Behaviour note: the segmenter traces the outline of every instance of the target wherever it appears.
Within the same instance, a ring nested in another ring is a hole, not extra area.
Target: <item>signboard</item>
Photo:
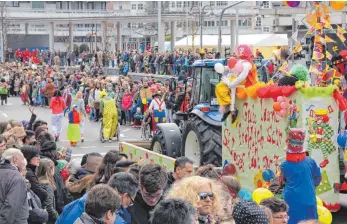
[[[230,115],[223,125],[222,136],[222,155],[224,165],[230,163],[234,165],[236,169],[236,175],[239,179],[242,187],[251,192],[255,189],[261,187],[266,187],[267,182],[263,179],[262,174],[265,169],[271,169],[276,175],[280,170],[280,165],[285,160],[285,155],[287,132],[289,125],[292,121],[287,115],[283,118],[277,115],[273,108],[274,99],[253,99],[249,98],[245,101],[237,100],[235,107],[239,110],[237,121],[232,125]],[[322,177],[322,182],[316,189],[316,193],[325,203],[330,210],[338,210],[339,198],[339,193],[334,191],[334,184],[340,182],[339,177],[338,149],[336,141],[339,126],[338,115],[339,111],[336,103],[333,97],[318,97],[305,98],[299,91],[285,99],[294,102],[299,109],[295,123],[297,128],[302,128],[306,130],[306,137],[304,147],[311,152],[311,156],[316,162],[318,166],[323,165],[321,169]],[[327,118],[325,117],[322,122],[321,116],[317,116],[317,111],[327,113]],[[322,141],[316,139],[323,136]],[[327,160],[326,165],[322,162]]]
[[[173,172],[174,170],[175,159],[154,152],[126,142],[121,142],[120,145],[120,152],[123,153],[127,154],[129,159],[137,162],[141,160],[143,165],[150,164],[157,164],[161,165],[166,168],[167,172]]]

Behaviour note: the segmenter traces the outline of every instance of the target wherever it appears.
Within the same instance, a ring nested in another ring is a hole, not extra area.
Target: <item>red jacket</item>
[[[63,113],[66,107],[66,105],[64,99],[61,97],[53,97],[51,100],[50,105],[49,105],[52,110],[52,113],[55,114],[59,114]]]
[[[129,92],[128,94],[125,94],[122,98],[122,108],[125,110],[130,110],[132,103],[132,96]]]

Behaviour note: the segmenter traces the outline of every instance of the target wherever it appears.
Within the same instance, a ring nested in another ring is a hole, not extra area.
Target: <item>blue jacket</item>
[[[56,222],[56,224],[72,224],[83,214],[85,206],[85,202],[87,197],[87,194],[84,195],[79,199],[72,202],[65,206],[65,207],[62,213]],[[131,217],[129,213],[126,209],[122,208],[121,208],[114,223],[115,224],[131,224]]]

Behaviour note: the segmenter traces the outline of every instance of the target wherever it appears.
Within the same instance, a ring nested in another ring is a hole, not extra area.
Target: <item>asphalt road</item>
[[[72,157],[77,158],[81,158],[84,154],[92,152],[98,152],[104,154],[110,150],[119,148],[119,144],[116,140],[109,144],[108,142],[102,143],[99,141],[99,137],[100,123],[90,121],[85,117],[85,132],[84,136],[85,140],[84,143],[80,143],[75,147],[73,148]],[[28,106],[23,105],[19,97],[10,97],[8,100],[8,105],[0,106],[0,121],[3,121],[11,119],[20,120],[29,120],[31,115]],[[141,134],[140,130],[133,128],[129,126],[121,126],[120,141],[131,141],[140,140]],[[35,107],[35,112],[38,118],[48,122],[49,128],[51,128],[51,110],[47,108]],[[68,124],[67,118],[64,118],[62,128],[63,129],[60,137],[60,141],[56,144],[69,147],[69,142],[67,139],[66,133]]]
[[[75,147],[73,148],[72,157],[75,158],[81,158],[84,154],[92,152],[98,152],[104,155],[107,152],[112,149],[119,149],[119,143],[115,141],[111,143],[106,142],[102,144],[99,140],[99,134],[100,124],[95,122],[90,121],[87,119],[85,119],[85,143],[80,143]],[[28,106],[23,105],[19,97],[10,97],[8,105],[0,106],[0,121],[3,121],[11,119],[19,120],[29,120],[31,115],[28,109]],[[340,194],[340,199],[342,207],[340,211],[333,213],[333,224],[347,224],[347,195]],[[141,135],[140,130],[134,129],[128,126],[121,126],[120,141],[133,141],[140,140]],[[50,128],[51,122],[51,112],[49,109],[40,107],[35,107],[35,111],[39,119],[47,121]],[[69,146],[69,142],[67,139],[66,134],[68,122],[66,117],[63,122],[63,131],[60,138],[58,145]]]

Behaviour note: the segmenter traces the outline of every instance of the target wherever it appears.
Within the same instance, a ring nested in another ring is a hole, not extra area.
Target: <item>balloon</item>
[[[287,102],[281,102],[280,104],[282,109],[287,109],[287,105],[288,106]]]
[[[260,203],[262,200],[270,198],[274,196],[272,192],[269,190],[265,188],[258,188],[254,190],[252,196],[253,202],[254,200],[257,204],[261,204]]]
[[[234,68],[234,70],[236,74],[240,74],[243,70],[243,65],[241,61],[240,61],[237,63],[236,64]]]
[[[220,63],[216,63],[214,67],[214,68],[217,73],[222,73],[220,74],[224,73],[224,66]]]
[[[223,173],[230,175],[235,175],[237,171],[236,172],[236,168],[234,164],[229,163],[229,164],[226,165],[223,170]]]
[[[301,1],[286,1],[288,6],[294,8],[298,6],[299,6],[300,2]]]
[[[279,116],[283,118],[286,114],[287,111],[285,109],[281,109],[278,113]]]
[[[241,188],[241,189],[238,194],[240,198],[244,199],[245,200],[251,201],[252,199],[252,195],[250,191],[244,188]]]
[[[281,109],[281,103],[279,102],[275,102],[273,105],[274,112],[275,111],[280,111]]]
[[[232,57],[232,59],[231,57],[228,61],[228,65],[229,69],[235,68],[233,67],[236,65],[237,61],[236,59]]]
[[[336,10],[340,10],[344,9],[345,5],[345,2],[343,1],[330,1],[330,7]]]
[[[273,179],[275,175],[273,171],[270,169],[265,169],[262,174],[263,179],[267,182],[269,182]]]
[[[345,131],[340,132],[337,138],[337,143],[339,147],[345,149],[347,145],[346,146],[347,142],[347,130],[343,130]]]
[[[282,96],[278,96],[277,98],[277,102],[284,102],[284,98]]]
[[[332,215],[330,211],[326,208],[322,206],[317,206],[318,218],[318,219],[321,224],[331,224],[332,222]]]
[[[323,201],[317,196],[316,195],[317,206],[323,206]]]

